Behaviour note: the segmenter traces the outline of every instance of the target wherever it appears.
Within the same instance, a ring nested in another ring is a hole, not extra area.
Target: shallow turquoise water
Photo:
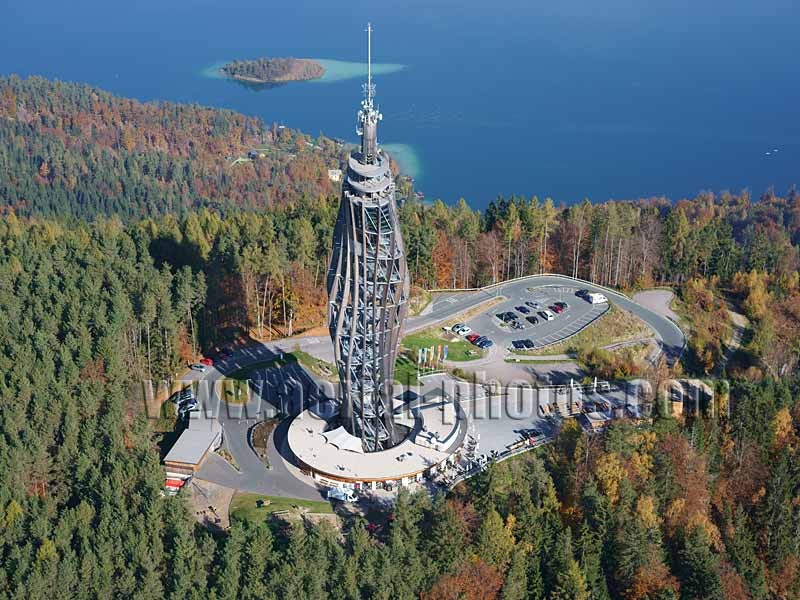
[[[697,195],[698,191],[749,188],[757,195],[773,185],[779,194],[797,181],[800,162],[800,79],[796,75],[796,58],[800,53],[795,0],[733,0],[723,3],[672,0],[667,3],[615,0],[605,2],[517,0],[491,4],[474,0],[408,0],[402,3],[349,2],[348,9],[322,0],[280,4],[244,0],[233,7],[211,0],[180,3],[83,0],[75,4],[43,0],[35,3],[6,3],[0,21],[0,74],[30,74],[89,83],[123,96],[196,103],[229,108],[273,122],[356,142],[355,123],[365,71],[365,21],[372,20],[377,101],[384,116],[378,135],[428,198],[454,203],[462,196],[475,207],[484,207],[499,194],[551,196],[557,203],[666,195],[673,198]],[[249,86],[221,77],[217,71],[224,59],[262,56],[320,56],[327,71],[322,80],[275,86]]]
[[[355,62],[327,59],[314,59],[324,67],[325,73],[323,77],[309,82],[324,83],[330,83],[354,79],[366,79],[367,75],[367,63],[363,62]],[[390,74],[395,73],[404,69],[406,65],[389,63],[374,63],[372,66],[373,77],[377,77]]]
[[[367,79],[367,63],[315,58],[313,60],[322,65],[325,70],[323,77],[305,82],[291,82],[294,83],[331,83],[354,79]],[[200,72],[203,77],[214,79],[226,79],[219,70],[231,60],[223,60],[214,62],[203,68]],[[376,63],[372,65],[373,76],[388,75],[403,70],[406,65],[389,63]]]
[[[392,143],[387,144],[381,144],[384,150],[391,155],[394,160],[398,163],[402,173],[407,175],[417,180],[421,178],[423,174],[422,164],[417,151],[411,144]]]

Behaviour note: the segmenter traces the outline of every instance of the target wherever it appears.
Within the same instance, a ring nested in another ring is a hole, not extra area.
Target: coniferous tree
[[[529,587],[528,586],[528,555],[519,545],[513,552],[510,564],[503,587],[501,595],[502,600],[523,600],[528,598]]]
[[[513,517],[510,517],[510,522],[504,523],[501,516],[494,508],[490,508],[479,528],[476,537],[476,551],[483,561],[504,571],[508,564],[513,553],[515,542],[513,535]]]
[[[680,555],[680,564],[679,575],[681,579],[681,588],[682,596],[687,599],[724,600],[719,570],[719,561],[712,550],[707,536],[701,527],[696,527],[685,539]]]

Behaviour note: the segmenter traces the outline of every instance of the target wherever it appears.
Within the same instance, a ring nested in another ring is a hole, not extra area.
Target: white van
[[[596,304],[607,303],[608,301],[607,297],[601,293],[588,293],[587,296],[587,300],[592,304]]]
[[[553,312],[548,309],[547,309],[540,311],[539,314],[543,319],[547,321],[551,321],[555,319],[555,316]]]
[[[337,500],[343,502],[353,502],[357,499],[355,493],[351,490],[347,488],[338,487],[328,489],[327,494],[327,500]]]

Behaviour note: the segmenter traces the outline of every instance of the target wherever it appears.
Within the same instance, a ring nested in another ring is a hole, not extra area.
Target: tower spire
[[[372,25],[367,23],[367,81],[362,83],[363,90],[356,130],[361,139],[360,148],[354,149],[347,161],[347,173],[342,188],[342,199],[335,229],[327,281],[329,303],[328,321],[341,388],[340,423],[352,435],[360,438],[364,452],[380,451],[399,444],[406,431],[394,422],[394,369],[408,307],[409,279],[395,195],[394,181],[388,156],[380,150],[377,141],[377,125],[382,117],[374,104],[374,84],[372,80],[371,43]]]
[[[377,123],[382,119],[382,115],[374,106],[375,86],[372,82],[371,59],[371,43],[372,25],[368,22],[366,31],[368,35],[368,80],[363,86],[364,97],[358,115],[358,123],[356,131],[361,138],[361,156],[359,160],[365,164],[372,164],[377,158],[378,151],[377,136]]]
[[[369,104],[372,105],[372,98],[373,90],[372,86],[371,67],[371,37],[372,29],[371,24],[369,21],[367,25],[368,41],[368,80],[367,84],[368,100]]]

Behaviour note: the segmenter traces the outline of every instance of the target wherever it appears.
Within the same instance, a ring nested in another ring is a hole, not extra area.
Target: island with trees
[[[303,81],[321,78],[325,72],[323,66],[314,60],[293,58],[260,58],[253,60],[236,60],[226,64],[219,70],[228,77],[242,81],[263,84],[269,84],[284,83],[292,81]]]

